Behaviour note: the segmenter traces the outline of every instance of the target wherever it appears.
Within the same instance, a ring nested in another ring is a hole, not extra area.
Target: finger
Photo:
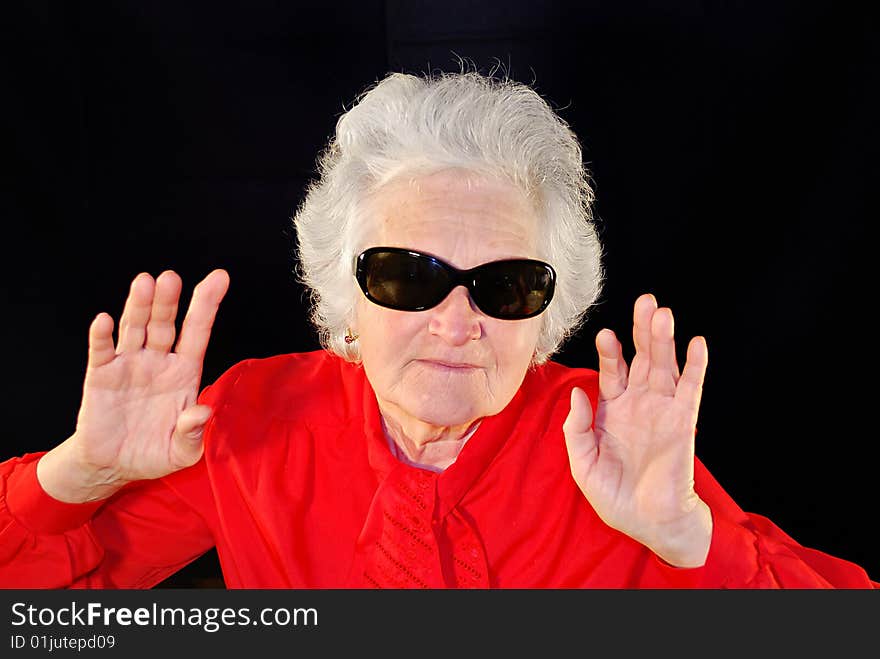
[[[660,394],[673,396],[679,375],[675,352],[674,335],[674,320],[671,310],[665,307],[655,311],[652,318],[651,327],[652,333],[650,359],[650,370],[648,380],[650,388]]]
[[[212,410],[209,406],[201,405],[195,405],[182,412],[178,418],[172,438],[171,449],[171,463],[180,468],[188,467],[196,463],[201,457],[204,448],[203,439],[204,428],[211,416]]]
[[[653,315],[658,307],[656,299],[652,294],[647,293],[640,296],[636,301],[634,305],[633,320],[633,340],[636,351],[643,351],[649,354],[651,343],[651,324]]]
[[[605,400],[610,400],[616,398],[626,390],[628,377],[628,367],[622,353],[622,346],[611,329],[603,329],[597,334],[596,343],[599,359],[599,398]]]
[[[165,271],[157,278],[150,317],[146,330],[146,348],[158,351],[168,352],[174,343],[176,331],[175,324],[178,307],[178,302],[182,287],[182,282],[178,274],[172,271]]]
[[[633,316],[633,338],[635,349],[635,354],[630,367],[629,384],[636,387],[647,385],[647,381],[650,370],[651,328],[651,321],[654,312],[657,308],[657,302],[653,294],[647,293],[640,296],[635,302]]]
[[[593,419],[592,408],[588,397],[582,389],[576,387],[572,389],[570,400],[570,411],[563,425],[563,430],[572,473],[579,486],[582,485],[579,481],[586,469],[596,461],[598,446],[592,426]]]
[[[89,341],[87,368],[97,368],[111,361],[116,356],[113,337],[114,320],[109,314],[102,312],[92,322],[89,329],[88,343]]]
[[[176,352],[200,362],[203,361],[212,328],[219,305],[227,291],[229,286],[229,275],[222,268],[213,271],[195,287],[186,316],[183,322]]]
[[[118,328],[119,334],[116,353],[140,350],[143,346],[146,334],[146,327],[151,312],[155,283],[152,277],[147,273],[139,273],[132,282]]]
[[[675,394],[675,400],[692,413],[693,423],[696,424],[708,362],[708,348],[704,338],[700,336],[692,338],[688,346],[686,362],[677,386]]]

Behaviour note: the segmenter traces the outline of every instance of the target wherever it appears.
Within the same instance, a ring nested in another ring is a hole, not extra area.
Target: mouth
[[[462,372],[462,373],[476,370],[481,367],[467,363],[449,362],[438,360],[417,360],[422,364],[433,369],[448,372]]]

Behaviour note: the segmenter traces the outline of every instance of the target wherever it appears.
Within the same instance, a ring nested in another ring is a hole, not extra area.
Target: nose
[[[431,314],[428,327],[429,331],[451,345],[457,346],[466,344],[469,340],[477,340],[482,336],[481,314],[471,299],[467,289],[463,286],[458,286],[452,290],[446,298],[437,306],[426,312]]]

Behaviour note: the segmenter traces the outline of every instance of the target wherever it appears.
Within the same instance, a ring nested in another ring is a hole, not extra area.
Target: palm
[[[603,400],[598,403],[594,430],[599,449],[594,459],[586,458],[572,465],[598,514],[605,519],[650,519],[662,523],[681,514],[681,503],[687,500],[693,477],[693,428],[688,428],[689,412],[676,403],[674,399],[648,390],[627,391],[614,400]]]
[[[648,545],[690,516],[701,502],[693,488],[694,433],[707,359],[705,344],[701,338],[691,340],[684,370],[680,373],[676,362],[672,313],[667,309],[657,309],[652,296],[641,296],[635,304],[633,333],[636,350],[630,369],[623,358],[621,345],[612,332],[605,330],[597,336],[600,363],[599,394],[594,417],[585,393],[577,388],[572,394],[572,408],[564,426],[572,473],[578,485],[596,512],[607,524]]]
[[[111,362],[87,370],[83,399],[77,421],[77,433],[84,437],[94,438],[89,448],[89,461],[102,465],[115,464],[126,480],[158,477],[184,466],[171,449],[173,445],[171,440],[179,415],[195,403],[201,374],[201,364],[176,354],[144,349],[136,353],[118,354]]]

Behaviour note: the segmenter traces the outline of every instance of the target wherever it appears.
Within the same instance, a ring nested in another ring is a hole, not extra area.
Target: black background
[[[306,316],[303,291],[294,281],[292,215],[339,115],[363,89],[389,71],[458,70],[460,55],[485,72],[500,62],[513,79],[533,83],[579,134],[597,187],[597,212],[606,253],[607,284],[587,324],[556,359],[568,365],[596,367],[593,337],[605,325],[629,337],[632,301],[647,290],[675,312],[679,354],[693,334],[707,336],[710,358],[696,453],[743,509],[765,515],[803,544],[858,563],[880,579],[880,543],[875,539],[877,439],[876,259],[869,235],[876,149],[876,26],[857,3],[675,1],[657,2],[412,2],[396,1],[188,3],[124,0],[72,3],[34,0],[5,13],[5,149],[13,173],[5,177],[0,337],[6,369],[3,396],[6,429],[1,458],[52,447],[74,429],[85,365],[88,323],[102,310],[118,319],[130,281],[138,272],[174,269],[184,278],[184,305],[194,284],[216,266],[228,269],[233,283],[218,316],[205,364],[204,385],[240,359],[318,348]],[[166,582],[164,586],[222,586],[213,551]]]

